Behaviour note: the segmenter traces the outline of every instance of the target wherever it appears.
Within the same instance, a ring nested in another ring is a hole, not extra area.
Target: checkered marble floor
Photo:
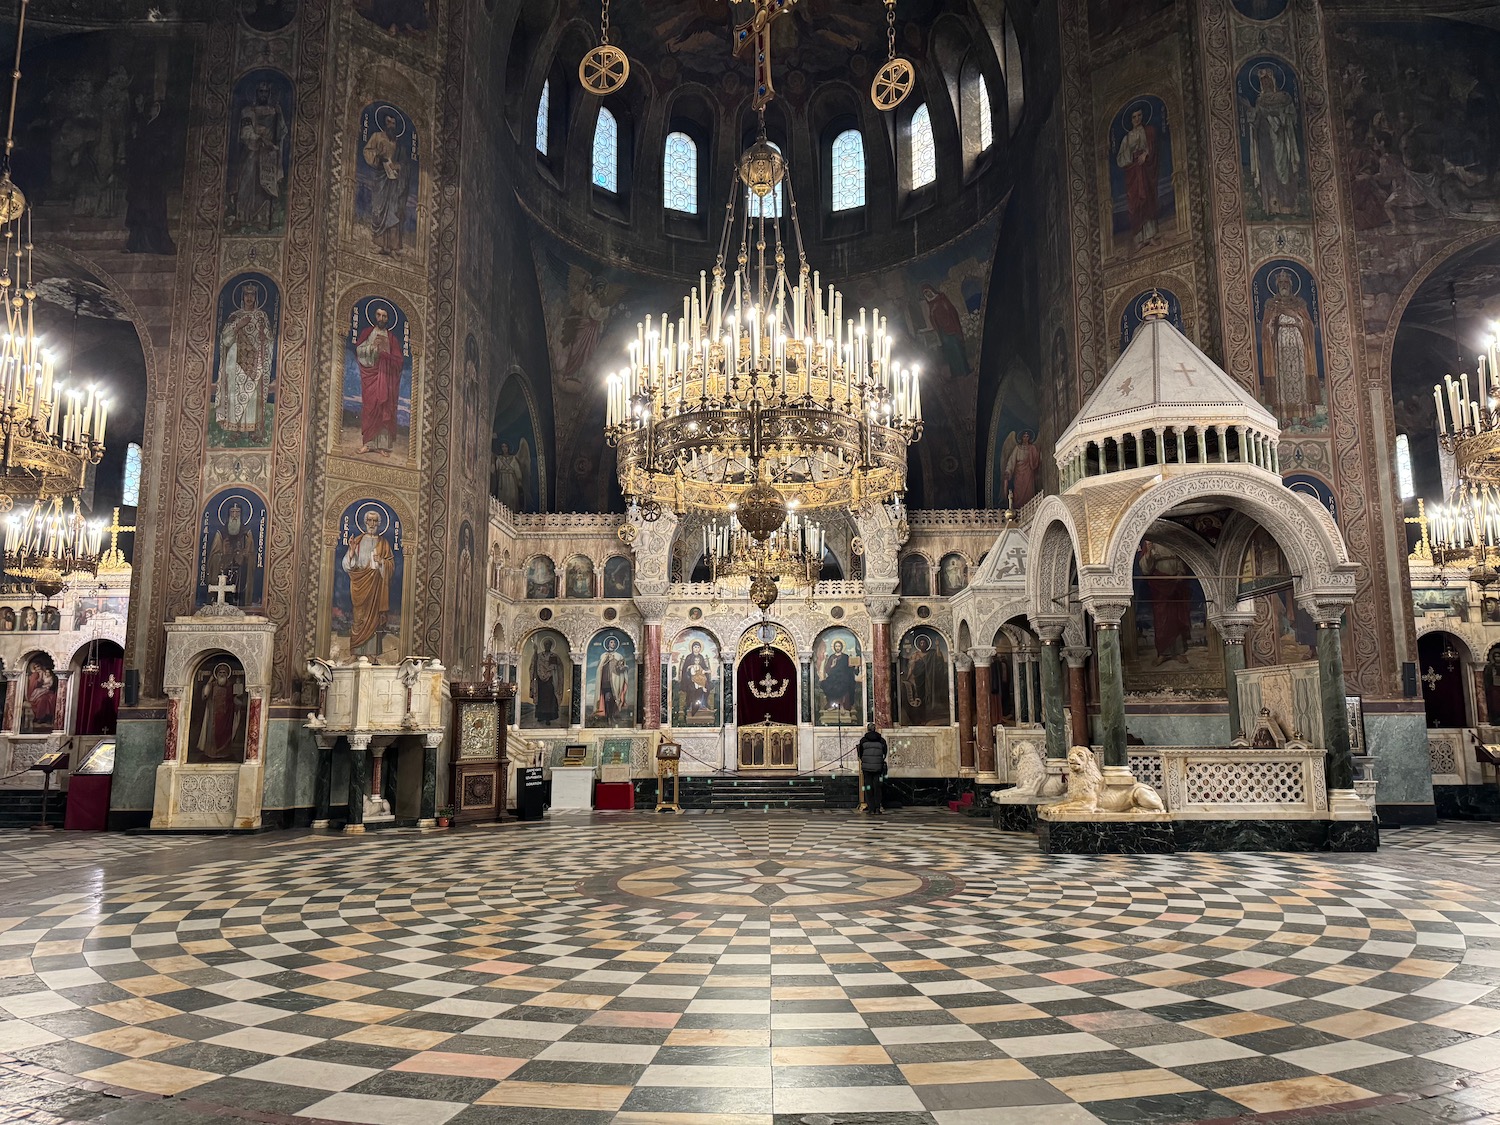
[[[78,870],[117,860],[181,848],[194,843],[194,838],[181,836],[130,836],[114,833],[43,833],[5,829],[0,831],[0,884],[41,876],[59,870]]]
[[[1382,834],[1382,848],[1424,853],[1436,858],[1491,865],[1500,864],[1500,823],[1445,821],[1435,825],[1413,826]]]
[[[131,1121],[169,1122],[196,1106],[264,1121],[598,1123],[752,1125],[849,1120],[936,1125],[1076,1125],[1098,1121],[1195,1121],[1318,1107],[1343,1121],[1360,1105],[1417,1108],[1410,1096],[1477,1082],[1500,1064],[1500,885],[1477,866],[1452,870],[1408,849],[1371,856],[1233,855],[1041,857],[1031,836],[996,834],[984,821],[913,810],[876,820],[829,813],[660,818],[647,814],[560,818],[542,824],[354,839],[295,836],[209,841],[170,854],[0,887],[0,1055],[42,1072],[164,1097]]]

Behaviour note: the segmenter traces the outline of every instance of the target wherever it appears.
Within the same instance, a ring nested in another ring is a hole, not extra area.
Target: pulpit
[[[435,826],[440,753],[449,719],[450,690],[440,661],[411,657],[396,665],[376,665],[362,656],[350,663],[335,665],[315,658],[308,661],[308,673],[319,689],[319,706],[305,724],[320,747],[314,827],[330,827],[332,755],[340,739],[347,743],[349,755],[348,808],[344,831],[351,834],[402,820],[424,827]],[[386,771],[394,766],[394,780]]]

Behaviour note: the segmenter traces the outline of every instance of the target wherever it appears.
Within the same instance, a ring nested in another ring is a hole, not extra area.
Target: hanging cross
[[[735,27],[734,56],[738,58],[751,51],[755,54],[755,93],[752,103],[753,108],[759,110],[775,97],[771,71],[771,24],[797,4],[797,0],[753,0],[754,12],[750,19]]]
[[[112,671],[108,678],[100,683],[106,692],[107,696],[112,700],[116,692],[124,686],[123,683],[117,680]]]
[[[118,571],[128,569],[128,564],[118,544],[119,534],[128,532],[133,534],[136,530],[135,525],[121,525],[119,518],[120,510],[117,506],[113,511],[111,523],[108,529],[110,536],[110,546],[101,558],[99,565],[100,571]]]
[[[214,596],[217,605],[227,605],[226,596],[236,591],[237,587],[227,582],[227,576],[221,571],[218,576],[217,583],[208,587],[208,592]]]
[[[1431,665],[1428,670],[1421,678],[1427,685],[1429,690],[1434,690],[1443,677],[1442,673],[1437,672]]]
[[[1175,373],[1180,374],[1184,379],[1188,386],[1196,386],[1191,376],[1196,373],[1196,368],[1190,368],[1184,362],[1180,362],[1175,369]]]

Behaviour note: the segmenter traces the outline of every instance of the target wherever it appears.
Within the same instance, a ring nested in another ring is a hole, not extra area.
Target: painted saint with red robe
[[[397,419],[404,363],[403,343],[393,328],[389,309],[375,302],[371,307],[372,322],[359,332],[355,342],[355,355],[360,375],[361,403],[361,454],[375,453],[385,457],[391,456],[397,435]]]
[[[242,683],[237,681],[229,664],[220,661],[199,691],[200,718],[193,748],[202,758],[213,761],[240,760],[243,756],[245,732],[244,721],[246,702]]]

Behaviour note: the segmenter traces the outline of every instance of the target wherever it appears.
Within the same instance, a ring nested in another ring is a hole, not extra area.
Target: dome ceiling
[[[698,83],[714,91],[724,103],[736,104],[749,94],[752,76],[750,60],[731,58],[733,16],[728,0],[611,0],[612,41],[629,55],[633,67],[641,67],[659,94],[685,82]],[[864,89],[887,56],[885,5],[878,0],[803,0],[786,15],[775,21],[772,33],[774,76],[778,97],[793,107],[803,106],[818,83],[829,80],[849,81]],[[897,51],[913,59],[925,55],[926,29],[945,11],[969,15],[968,0],[900,0],[897,11]],[[598,21],[598,7],[594,0],[570,0],[559,7],[564,17]]]

